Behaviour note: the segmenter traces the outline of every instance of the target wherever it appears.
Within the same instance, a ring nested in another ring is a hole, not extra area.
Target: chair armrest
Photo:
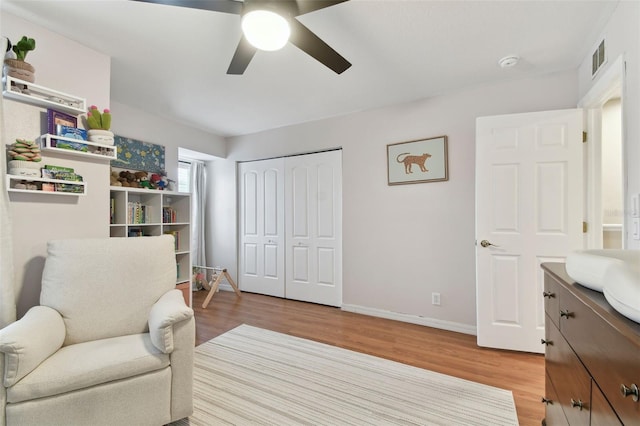
[[[193,310],[185,304],[184,299],[180,290],[174,289],[164,294],[152,307],[149,316],[149,331],[151,340],[155,347],[165,353],[170,353],[174,350],[173,327],[174,325],[183,321],[188,320],[193,317]]]
[[[65,324],[60,314],[55,310],[46,306],[34,306],[19,320],[0,330],[0,352],[5,353],[5,368],[3,380],[4,387],[12,386],[28,374],[46,359],[62,347],[66,332]]]

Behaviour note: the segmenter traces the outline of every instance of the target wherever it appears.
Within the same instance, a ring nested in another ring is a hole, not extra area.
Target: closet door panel
[[[238,164],[240,226],[239,235],[239,270],[238,283],[241,290],[280,297],[284,297],[284,167],[284,159],[279,159],[242,163]]]
[[[341,217],[342,213],[341,150],[321,153],[289,157],[285,160],[285,203],[288,214],[286,218],[286,285],[285,292],[288,298],[335,306],[342,306],[342,253],[341,234],[342,230]]]

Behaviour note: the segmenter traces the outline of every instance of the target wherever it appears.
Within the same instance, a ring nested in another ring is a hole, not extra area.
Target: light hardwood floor
[[[203,343],[243,323],[254,326],[325,343],[477,382],[513,391],[520,426],[540,425],[544,415],[544,407],[541,401],[544,391],[544,357],[540,355],[482,348],[478,347],[474,336],[342,311],[337,308],[247,293],[245,292],[239,300],[233,292],[221,291],[214,295],[207,309],[201,309],[207,291],[193,292],[193,303],[196,320],[196,344]]]

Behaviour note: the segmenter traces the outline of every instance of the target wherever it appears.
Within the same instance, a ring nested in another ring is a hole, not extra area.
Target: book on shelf
[[[132,224],[141,224],[152,223],[152,219],[151,214],[152,209],[150,207],[139,202],[128,202],[127,209],[127,223]]]
[[[175,251],[178,251],[180,246],[180,232],[178,231],[169,230],[165,230],[164,233],[165,234],[174,236],[174,247]]]
[[[163,218],[162,222],[165,223],[176,223],[177,221],[177,214],[176,210],[171,207],[165,206],[162,208]]]
[[[138,228],[130,228],[128,231],[128,237],[140,237],[144,236],[142,229]]]
[[[115,222],[115,198],[110,198],[110,224],[114,224]]]

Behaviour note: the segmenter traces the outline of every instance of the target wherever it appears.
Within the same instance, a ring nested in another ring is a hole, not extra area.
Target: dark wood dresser
[[[567,425],[579,426],[588,425],[611,426],[615,425],[640,426],[640,404],[638,390],[640,383],[640,324],[627,319],[612,308],[601,293],[592,290],[575,283],[567,274],[563,263],[544,263],[544,294],[546,318],[545,339],[541,342],[545,345],[546,383],[543,401],[546,405],[546,416],[543,422],[546,426]]]

